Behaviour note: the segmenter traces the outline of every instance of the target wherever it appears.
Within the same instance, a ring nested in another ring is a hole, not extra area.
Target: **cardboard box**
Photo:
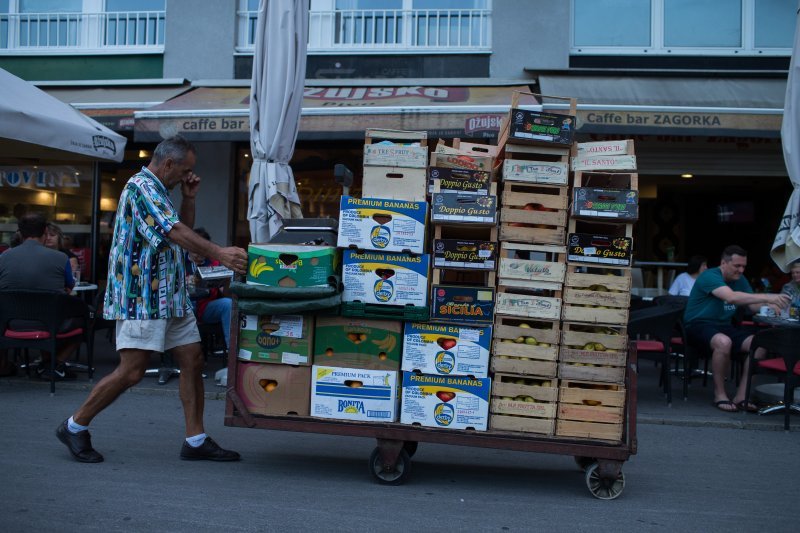
[[[397,417],[397,387],[398,373],[394,371],[342,368],[312,365],[311,405],[310,414],[315,417],[356,421],[395,422]]]
[[[314,334],[314,363],[320,365],[395,371],[399,369],[402,349],[402,321],[381,320],[347,317],[333,317],[321,316],[317,317]]]
[[[432,194],[431,219],[432,223],[460,223],[482,225],[494,225],[497,221],[497,197],[492,195],[486,196],[481,196],[459,193],[436,193]]]
[[[241,324],[238,341],[238,352],[237,357],[241,360],[263,363],[279,363],[293,365],[312,365],[312,354],[314,323],[314,315],[244,315]]]
[[[427,307],[428,297],[429,255],[425,254],[414,256],[403,254],[376,252],[367,252],[359,253],[353,250],[345,250],[343,256],[343,282],[344,286],[343,301],[392,305],[409,305]]]
[[[433,268],[451,268],[477,270],[495,270],[497,262],[497,242],[479,240],[471,241],[456,239],[433,239]]]
[[[612,265],[631,266],[631,255],[632,239],[628,237],[613,237],[605,235],[597,235],[578,233],[569,233],[567,241],[567,261]]]
[[[352,247],[368,250],[420,253],[425,252],[425,231],[428,207],[427,203],[375,198],[366,198],[360,199],[347,196],[342,196],[340,204],[340,212],[338,246],[344,248]]]
[[[329,278],[336,273],[338,266],[338,252],[335,247],[327,246],[315,246],[276,244],[249,244],[248,249],[248,260],[247,283],[272,286],[293,287],[323,286],[328,284]]]
[[[534,142],[564,146],[572,146],[575,127],[575,116],[533,111],[515,108],[511,110],[510,130],[507,142]]]
[[[301,416],[309,416],[311,377],[311,368],[285,365],[267,365],[242,362],[237,365],[236,388],[245,406],[251,414],[272,415],[282,415],[293,414]]]
[[[494,318],[495,292],[494,287],[476,287],[433,285],[432,291],[431,320],[435,322],[443,322],[452,324],[479,325],[491,326]]]
[[[443,375],[468,375],[478,378],[487,377],[492,333],[492,327],[473,327],[426,323],[415,323],[405,322],[402,362],[401,370],[406,371],[417,371],[424,374]]]
[[[424,202],[426,198],[426,170],[422,168],[410,168],[379,166],[365,166],[362,183],[362,198],[377,197],[387,199],[396,199],[419,202]]]
[[[486,171],[439,167],[430,167],[428,173],[431,185],[431,192],[445,192],[480,195],[485,196],[489,194],[491,179],[491,173]]]
[[[616,220],[634,221],[638,219],[638,190],[609,189],[586,187],[575,187],[573,191],[572,215],[576,217],[586,217]]]
[[[487,428],[491,382],[490,378],[473,379],[462,376],[438,376],[403,372],[401,415],[401,423],[448,429],[472,429],[484,432]]]

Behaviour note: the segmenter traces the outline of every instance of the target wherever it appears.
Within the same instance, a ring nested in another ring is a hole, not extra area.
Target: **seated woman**
[[[687,268],[687,271],[678,275],[670,287],[668,291],[670,295],[679,296],[689,296],[694,285],[695,281],[700,274],[707,269],[707,261],[705,257],[698,255],[690,257]]]
[[[81,280],[78,279],[80,270],[79,262],[77,256],[67,248],[64,245],[64,236],[62,231],[59,226],[53,223],[47,223],[45,235],[45,245],[46,247],[60,251],[67,255],[69,259],[71,270],[75,278],[76,283]]]
[[[196,303],[196,307],[195,311],[197,319],[205,323],[220,323],[223,331],[224,340],[226,346],[230,346],[230,333],[232,302],[231,298],[223,296],[224,290],[224,286],[218,287],[209,287],[209,297],[199,299]],[[189,258],[197,267],[212,266],[220,266],[219,261],[213,260],[196,254],[190,253]],[[208,240],[211,240],[208,232],[203,228],[196,228],[195,232],[202,237]]]

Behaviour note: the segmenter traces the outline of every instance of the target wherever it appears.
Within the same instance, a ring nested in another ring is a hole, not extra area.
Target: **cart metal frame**
[[[636,418],[637,394],[637,357],[635,344],[630,344],[625,382],[626,392],[622,440],[618,443],[587,439],[555,437],[514,432],[458,430],[441,429],[393,423],[383,423],[337,420],[292,415],[278,416],[254,415],[249,412],[236,389],[238,342],[237,336],[232,334],[228,362],[229,385],[227,390],[224,425],[232,427],[255,428],[286,431],[376,438],[377,445],[369,460],[370,468],[377,483],[400,485],[409,477],[411,460],[419,442],[423,442],[573,456],[580,467],[585,470],[586,484],[592,494],[599,499],[613,499],[619,496],[624,488],[623,463],[637,453]],[[234,297],[233,321],[238,325],[238,311]]]

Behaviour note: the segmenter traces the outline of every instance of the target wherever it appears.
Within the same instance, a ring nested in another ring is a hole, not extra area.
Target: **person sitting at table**
[[[73,275],[80,271],[78,257],[72,252],[64,246],[64,236],[63,232],[59,226],[51,222],[48,222],[46,227],[45,240],[45,246],[62,252],[69,258],[70,265]]]
[[[687,271],[677,276],[670,287],[668,291],[670,295],[677,296],[689,296],[692,288],[698,276],[707,269],[707,261],[705,257],[700,255],[693,255],[688,262]]]
[[[788,295],[791,300],[790,305],[795,306],[800,306],[800,260],[791,262],[790,269],[791,280],[783,285],[781,292]]]
[[[31,213],[22,216],[18,224],[20,234],[23,240],[19,245],[0,254],[0,290],[45,290],[70,292],[75,283],[69,260],[64,253],[44,246],[47,221],[39,213]],[[78,348],[78,341],[68,339],[58,343],[57,362],[55,369],[55,380],[75,379],[76,375],[67,369],[66,362]],[[37,377],[50,380],[50,354],[42,351],[42,359],[36,371]],[[80,326],[68,319],[61,327],[61,331],[66,331]],[[23,326],[17,325],[14,327],[24,330]]]
[[[224,286],[209,287],[209,296],[198,300],[196,304],[195,314],[198,320],[202,322],[211,324],[219,322],[222,328],[225,346],[229,346],[232,304],[232,299],[223,295],[224,291]],[[189,253],[189,258],[197,267],[220,266],[221,262],[193,253]],[[207,240],[212,240],[209,234],[204,228],[200,227],[193,230],[199,235]]]
[[[728,395],[724,381],[730,365],[732,353],[748,353],[755,330],[752,326],[734,325],[732,320],[738,306],[746,306],[756,313],[761,305],[767,305],[779,315],[781,310],[789,305],[789,298],[786,294],[754,293],[743,273],[747,263],[747,252],[739,246],[731,245],[723,250],[719,267],[709,268],[698,276],[690,294],[684,313],[685,332],[689,343],[710,349],[714,387],[714,405],[722,411],[731,412],[742,410],[753,412],[757,411],[757,406],[751,402],[745,402],[745,395],[748,370],[748,363],[745,359],[741,380],[732,399]],[[755,353],[756,358],[761,358],[766,354],[760,349]]]

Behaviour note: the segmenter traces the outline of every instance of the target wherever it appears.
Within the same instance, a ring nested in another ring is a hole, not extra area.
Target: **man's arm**
[[[177,222],[172,228],[167,235],[169,239],[179,245],[186,250],[218,260],[223,265],[240,274],[245,273],[247,264],[247,252],[241,248],[235,247],[221,247],[214,243],[203,238],[196,233],[187,225],[181,222]]]
[[[180,211],[179,215],[182,222],[191,229],[194,227],[195,219],[195,199],[198,192],[201,179],[193,172],[190,176],[181,182],[181,190],[182,198]]]
[[[782,309],[788,307],[791,300],[789,296],[785,294],[763,293],[751,293],[735,291],[726,285],[717,288],[712,291],[713,295],[723,301],[739,306],[747,306],[756,313],[761,305],[767,305],[774,306],[778,312]]]

